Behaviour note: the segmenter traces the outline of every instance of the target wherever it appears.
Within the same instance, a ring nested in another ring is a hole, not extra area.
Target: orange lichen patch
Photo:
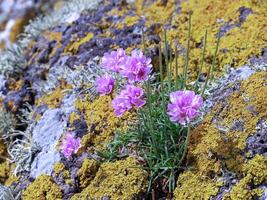
[[[56,89],[51,92],[47,94],[46,94],[37,100],[37,104],[38,106],[46,104],[50,109],[59,107],[64,96],[64,90],[71,89],[72,87],[72,86],[67,84],[65,81],[61,81],[61,83]]]
[[[88,186],[90,182],[95,176],[98,170],[99,166],[99,165],[96,160],[90,159],[90,160],[86,158],[83,161],[82,167],[79,170],[77,174],[79,178],[79,183],[81,188],[84,188]]]
[[[77,53],[77,50],[78,52],[80,46],[85,43],[89,41],[93,38],[94,34],[90,32],[83,38],[79,38],[75,39],[76,40],[72,42],[64,49],[64,53],[75,53],[73,54]]]
[[[194,77],[198,66],[200,62],[201,54],[202,49],[198,47],[202,42],[206,28],[208,32],[207,49],[203,72],[206,72],[211,63],[212,57],[215,47],[216,39],[216,35],[221,27],[226,23],[235,24],[239,23],[239,9],[242,7],[247,8],[252,10],[252,13],[248,15],[246,20],[238,27],[231,29],[221,38],[220,49],[225,50],[219,52],[217,61],[219,66],[215,69],[218,71],[219,75],[225,65],[230,64],[236,67],[240,66],[246,63],[250,57],[262,54],[261,53],[262,49],[266,47],[267,35],[266,36],[267,18],[267,2],[259,0],[253,1],[242,0],[210,1],[202,0],[196,1],[190,0],[192,1],[185,1],[181,3],[181,13],[174,16],[172,24],[175,28],[171,29],[167,34],[168,40],[171,41],[178,39],[180,44],[186,46],[187,41],[188,23],[188,13],[192,10],[192,33],[190,49],[190,64],[191,76]],[[184,61],[181,57],[179,60],[179,67],[183,65]]]
[[[33,182],[27,187],[25,191],[22,192],[22,200],[34,200],[32,199],[39,200],[45,200],[43,199],[52,200],[58,200],[62,199],[62,193],[58,185],[54,183],[51,177],[47,175],[41,175]]]
[[[115,116],[111,103],[112,97],[107,95],[105,96],[101,96],[92,102],[90,100],[88,96],[83,99],[78,99],[75,103],[76,108],[83,114],[88,127],[89,132],[82,138],[82,144],[87,147],[92,145],[93,146],[100,150],[100,149],[104,148],[105,144],[112,139],[116,132],[124,132],[128,129],[128,125],[135,119],[135,112],[127,112],[124,116],[120,118]]]
[[[247,158],[245,156],[246,141],[248,137],[256,133],[256,127],[260,119],[267,119],[266,111],[267,107],[265,99],[267,98],[267,89],[266,84],[267,76],[267,72],[257,72],[241,83],[240,91],[236,91],[228,97],[224,99],[224,103],[220,103],[212,110],[210,114],[206,116],[203,122],[192,131],[188,155],[189,170],[187,170],[180,175],[178,179],[178,186],[175,191],[175,195],[176,199],[209,199],[217,193],[219,188],[222,183],[220,180],[222,170],[226,169],[235,173],[241,178],[240,182],[232,189],[233,193],[230,192],[231,199],[246,199],[240,197],[247,194],[253,196],[260,191],[258,190],[241,189],[247,187],[253,176],[256,179],[252,182],[256,185],[265,181],[256,177],[265,176],[267,175],[261,173],[256,176],[254,172],[250,172],[248,169],[257,169],[251,166],[258,166],[260,171],[267,167],[266,160],[262,161],[262,156],[257,156],[251,161],[246,163]],[[233,128],[236,121],[242,122],[239,128]],[[254,107],[253,112],[247,107]],[[254,164],[259,162],[262,164]],[[248,175],[252,173],[255,175]]]
[[[251,200],[261,196],[263,192],[263,190],[259,188],[253,189],[249,189],[253,184],[253,186],[257,186],[261,184],[262,183],[266,183],[267,181],[267,158],[259,155],[256,155],[255,157],[243,166],[243,175],[242,173],[243,178],[234,186],[233,187],[229,194],[227,194],[224,198],[224,200],[228,200],[243,199]]]
[[[146,171],[144,171],[134,158],[128,157],[127,159],[114,162],[115,163],[104,163],[100,166],[95,178],[91,181],[89,186],[84,189],[80,194],[76,194],[70,199],[72,200],[87,199],[85,198],[94,199],[100,199],[103,197],[110,197],[111,200],[122,199],[138,199],[138,195],[143,192],[144,192],[147,186],[147,179],[148,175]]]
[[[18,80],[19,81],[12,79],[14,80],[10,80],[10,81],[7,87],[8,87],[8,90],[13,91],[17,91],[21,89],[24,84],[24,81],[22,79]]]

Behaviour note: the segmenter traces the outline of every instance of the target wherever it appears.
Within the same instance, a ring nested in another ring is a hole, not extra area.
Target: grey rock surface
[[[32,164],[31,169],[31,176],[35,178],[42,174],[51,174],[53,169],[54,164],[60,160],[60,155],[57,149],[57,145],[60,138],[64,132],[67,125],[67,121],[63,119],[64,117],[64,112],[60,109],[54,109],[50,110],[47,110],[44,114],[42,118],[38,123],[33,130],[33,141],[41,148],[41,152],[36,156]]]

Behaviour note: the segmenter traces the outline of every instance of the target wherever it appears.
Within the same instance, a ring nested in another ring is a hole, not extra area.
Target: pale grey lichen
[[[23,49],[20,45],[16,44],[13,44],[4,51],[0,53],[0,74],[8,76],[10,74],[18,73],[25,67],[26,63],[26,61],[23,53]]]
[[[7,112],[4,108],[0,108],[0,139],[8,140],[10,134],[12,133],[14,129],[16,124],[16,120],[15,119],[12,115],[11,113]]]
[[[18,199],[14,197],[13,194],[12,190],[10,188],[0,184],[0,200],[14,200]]]

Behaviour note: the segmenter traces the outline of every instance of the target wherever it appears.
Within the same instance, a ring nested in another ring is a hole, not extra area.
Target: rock
[[[55,163],[60,161],[60,155],[57,147],[59,140],[64,132],[67,125],[67,121],[63,120],[64,113],[59,109],[55,109],[51,110],[47,110],[44,114],[42,118],[33,129],[33,134],[32,138],[35,143],[41,148],[41,152],[37,155],[32,164],[31,171],[31,176],[35,178],[42,174],[46,174],[51,175],[53,168]]]

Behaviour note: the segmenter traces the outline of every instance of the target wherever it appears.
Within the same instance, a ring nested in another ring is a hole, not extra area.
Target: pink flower
[[[110,94],[112,91],[114,87],[115,83],[115,79],[112,77],[108,75],[104,75],[102,76],[97,78],[96,83],[96,89],[98,93],[102,96],[108,94]]]
[[[117,95],[117,97],[112,101],[112,105],[114,110],[115,115],[119,117],[121,117],[125,112],[130,110],[131,108],[132,110],[132,106],[128,97],[121,95]]]
[[[65,136],[65,137],[62,142],[61,149],[61,151],[66,158],[68,159],[70,158],[72,154],[77,153],[79,148],[80,148],[81,144],[80,138],[77,138],[77,139],[73,137],[70,133],[67,133]]]
[[[125,51],[121,48],[116,51],[113,51],[109,53],[105,53],[103,57],[102,58],[102,66],[105,68],[115,72],[119,72],[120,68],[120,67],[124,61],[127,57]]]
[[[131,82],[138,81],[136,82],[144,81],[148,80],[150,74],[152,70],[151,60],[150,58],[146,58],[141,51],[135,50],[133,50],[131,54],[131,56],[126,58],[121,66],[121,70],[120,71],[121,75],[127,78]]]
[[[121,117],[125,112],[130,110],[134,107],[139,108],[143,106],[146,102],[142,98],[144,93],[142,89],[132,85],[127,85],[125,89],[121,91],[122,92],[118,95],[116,97],[112,102],[112,105],[114,109],[115,114],[119,117]]]
[[[201,107],[203,103],[203,99],[200,95],[196,95],[194,91],[190,91],[184,90],[186,91],[180,91],[172,92],[170,95],[170,100],[172,102],[168,104],[168,115],[170,116],[170,120],[174,122],[178,122],[183,125],[187,123],[191,120],[198,116],[199,112],[199,110]]]

